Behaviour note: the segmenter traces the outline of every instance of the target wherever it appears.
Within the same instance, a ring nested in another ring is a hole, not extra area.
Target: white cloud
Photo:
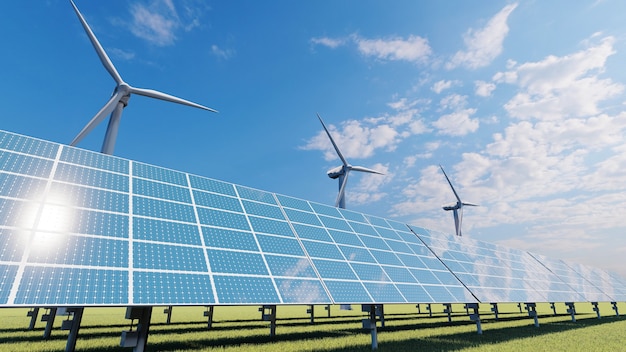
[[[387,39],[371,39],[361,38],[353,35],[353,39],[357,45],[360,52],[366,56],[373,56],[381,60],[404,61],[419,63],[423,63],[427,61],[432,52],[427,39],[417,36],[412,35],[405,39],[398,37]]]
[[[181,16],[178,12],[172,0],[153,0],[148,3],[134,3],[130,5],[130,11],[131,19],[130,23],[123,25],[127,26],[134,35],[149,42],[154,45],[161,46],[166,46],[173,45],[178,38],[177,31],[189,31],[201,25],[201,18],[203,14],[208,7],[199,3],[195,3],[193,7],[187,2],[177,2],[176,4],[183,9]],[[124,23],[118,19],[113,19],[117,23]]]
[[[472,69],[483,67],[491,63],[495,58],[501,54],[504,40],[508,33],[509,29],[507,22],[508,17],[517,6],[517,2],[506,6],[497,14],[482,28],[477,30],[473,29],[468,30],[464,38],[466,50],[458,51],[446,65],[446,68],[450,69],[462,66]]]
[[[479,125],[478,119],[473,119],[469,118],[476,112],[476,109],[464,109],[441,116],[437,121],[433,122],[433,126],[437,128],[439,134],[454,136],[462,136],[474,132],[478,129]]]
[[[447,96],[446,96],[440,100],[440,105],[442,109],[448,109],[455,110],[464,108],[467,104],[467,96],[456,94],[451,94]]]
[[[213,55],[218,57],[222,59],[228,59],[232,57],[234,55],[232,50],[228,49],[223,49],[216,45],[212,45],[211,47],[211,51]]]
[[[492,92],[496,89],[496,85],[492,83],[479,80],[478,80],[474,82],[475,84],[475,94],[482,97],[487,97],[491,96]]]
[[[353,187],[346,191],[346,196],[350,204],[364,204],[378,201],[385,197],[387,194],[381,191],[381,187],[391,181],[394,175],[389,170],[389,166],[378,163],[368,168],[382,172],[383,175],[364,173],[358,173],[354,172],[350,173],[351,177],[357,174],[361,175],[358,183]]]
[[[448,89],[456,85],[460,85],[461,83],[460,81],[442,80],[435,82],[431,88],[432,91],[438,94],[439,94],[444,90]]]
[[[395,114],[372,118],[367,118],[360,120],[348,120],[341,123],[341,130],[331,124],[326,126],[346,159],[352,158],[361,159],[371,157],[378,150],[393,151],[401,141],[413,135],[425,133],[430,130],[419,116],[418,110],[410,107],[415,105],[404,100],[400,100],[390,104],[399,110]],[[321,130],[318,134],[309,140],[300,148],[306,150],[322,150],[326,160],[334,160],[338,158],[325,132]]]
[[[111,55],[112,56],[119,59],[127,61],[131,60],[135,58],[135,53],[122,50],[123,49],[113,48],[109,48],[108,51]]]
[[[598,76],[603,72],[606,60],[615,53],[613,47],[614,39],[610,37],[605,37],[598,44],[573,54],[560,57],[550,56],[541,61],[525,63],[517,66],[513,72],[498,74],[493,78],[520,86],[520,91],[504,105],[511,116],[523,119],[534,119],[551,120],[592,115],[600,112],[599,103],[623,92],[624,86],[609,79],[602,79]]]
[[[345,44],[345,39],[341,39],[325,37],[322,37],[318,38],[313,38],[310,40],[313,44],[317,45],[321,45],[334,49],[340,46]]]

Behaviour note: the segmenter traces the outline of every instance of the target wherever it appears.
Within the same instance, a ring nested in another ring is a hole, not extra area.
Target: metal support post
[[[204,316],[207,317],[207,329],[212,329],[214,310],[214,306],[206,306],[207,310],[204,312]]]
[[[172,309],[173,307],[171,305],[166,308],[165,308],[163,312],[167,315],[166,318],[166,324],[170,325],[169,324],[171,323]]]
[[[150,323],[152,311],[152,306],[146,307],[127,307],[125,318],[131,320],[131,329],[128,331],[123,331],[121,336],[120,347],[133,347],[133,352],[142,352],[146,349],[149,332]],[[132,331],[133,323],[136,319],[138,322],[136,328],[136,330]]]
[[[444,308],[443,312],[448,314],[448,322],[450,322],[452,321],[451,317],[452,311],[452,305],[449,303],[445,303],[443,304]]]
[[[480,317],[479,312],[479,304],[477,303],[467,303],[465,306],[466,311],[472,310],[474,312],[470,314],[469,313],[470,320],[476,322],[477,332],[477,334],[482,335],[482,329]]]
[[[592,309],[596,312],[598,320],[599,319],[601,318],[600,310],[598,306],[598,302],[589,302],[591,303],[593,307]]]
[[[332,317],[331,316],[331,305],[326,305],[325,308],[326,312],[327,310],[328,318]]]
[[[34,330],[35,324],[36,323],[39,311],[39,307],[33,307],[32,309],[27,312],[27,316],[30,317],[31,317],[28,329],[30,332],[30,330]]]
[[[429,313],[429,317],[433,317],[432,316],[431,304],[429,303],[426,308]]]
[[[308,309],[307,310],[307,314],[311,315],[310,316],[310,324],[314,324],[315,323],[314,319],[314,305],[310,305]]]
[[[528,316],[533,318],[535,327],[539,327],[538,316],[537,317],[536,307],[536,303],[525,303],[525,308],[528,312]]]
[[[522,304],[521,302],[517,304],[517,306],[519,310],[520,314],[521,313],[523,312],[522,308]]]
[[[617,317],[618,316],[619,318],[619,313],[617,305],[617,302],[611,302],[612,308],[615,312]]]
[[[265,321],[269,321],[270,323],[270,335],[271,337],[275,336],[276,328],[276,305],[265,305],[258,310],[262,312],[262,320]]]
[[[499,313],[498,304],[496,303],[491,303],[491,311],[493,312],[495,316],[495,320],[498,321],[499,319]]]
[[[380,304],[382,305],[376,305],[376,314],[379,318],[381,323],[381,327],[385,327],[384,309],[384,305]]]
[[[421,314],[421,308],[420,304],[417,304],[416,307],[418,311],[418,314]]]
[[[567,313],[571,314],[572,322],[576,322],[575,314],[576,315],[575,303],[571,302],[565,302],[565,305],[568,306]]]
[[[553,313],[556,317],[557,313],[555,303],[556,302],[550,302],[550,306],[553,311]]]
[[[361,311],[368,313],[368,318],[362,320],[362,325],[363,329],[370,330],[372,345],[372,350],[377,350],[378,346],[377,337],[377,325],[376,327],[377,305],[362,305]]]
[[[44,332],[43,338],[45,339],[49,339],[50,338],[53,327],[53,326],[57,312],[57,307],[52,307],[54,308],[49,308],[48,312],[45,314],[43,314],[41,319],[42,321],[46,321],[46,326]]]
[[[73,352],[75,349],[79,331],[84,309],[83,307],[74,307],[70,308],[65,308],[64,311],[68,316],[67,320],[63,321],[61,329],[70,331],[68,337],[65,350],[67,352]],[[71,315],[73,319],[68,319]]]

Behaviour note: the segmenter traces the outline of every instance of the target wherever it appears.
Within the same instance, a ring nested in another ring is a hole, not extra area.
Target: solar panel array
[[[620,279],[602,271],[577,268],[580,275],[593,275],[603,280],[599,289],[612,295],[599,296],[597,290],[583,289],[581,294],[571,280],[559,280],[559,275],[527,253],[467,239],[432,233],[424,229],[385,219],[167,169],[0,131],[0,306],[64,306],[297,304],[384,303],[447,303],[543,301],[577,301],[601,298],[625,297],[626,287]]]

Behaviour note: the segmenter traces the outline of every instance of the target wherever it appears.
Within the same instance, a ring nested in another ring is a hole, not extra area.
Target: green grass
[[[441,305],[433,305],[433,318],[423,313],[419,315],[413,305],[385,305],[386,326],[378,329],[379,351],[626,351],[626,317],[616,317],[609,304],[599,304],[603,319],[597,319],[589,303],[577,303],[577,322],[572,322],[563,304],[556,304],[559,315],[553,316],[548,304],[538,304],[540,328],[535,327],[532,318],[520,313],[516,305],[500,305],[500,321],[495,321],[488,305],[481,305],[483,335],[476,334],[476,325],[470,321],[461,305],[454,305],[453,322],[449,323]],[[171,324],[165,324],[166,318],[162,307],[154,307],[148,345],[148,351],[347,351],[371,351],[371,341],[369,332],[362,330],[360,306],[355,305],[353,311],[340,311],[337,306],[332,306],[332,318],[327,318],[323,306],[316,306],[316,324],[310,325],[305,306],[278,306],[277,337],[269,337],[269,323],[261,321],[258,307],[216,307],[213,328],[208,330],[202,307],[174,307]],[[45,323],[39,321],[33,331],[26,331],[30,318],[26,317],[26,309],[0,309],[0,351],[59,351],[64,350],[68,332],[59,329],[64,316],[57,317],[51,339],[44,341],[42,337]],[[86,308],[76,348],[80,351],[119,351],[120,331],[129,329],[130,321],[124,319],[125,308]],[[620,312],[626,313],[626,304],[619,303]]]

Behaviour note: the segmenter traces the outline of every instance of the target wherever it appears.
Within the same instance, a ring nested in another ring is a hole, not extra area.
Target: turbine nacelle
[[[332,179],[336,179],[345,174],[346,173],[343,165],[333,168],[328,170],[327,172],[328,176]]]

